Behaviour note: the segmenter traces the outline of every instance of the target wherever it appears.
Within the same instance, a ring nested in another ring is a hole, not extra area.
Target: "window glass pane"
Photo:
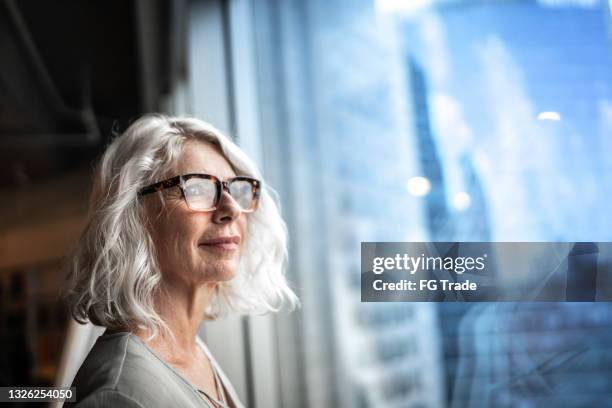
[[[600,405],[612,399],[612,365],[607,346],[612,335],[612,306],[605,303],[498,304],[360,303],[360,241],[609,241],[612,237],[612,218],[608,207],[612,197],[612,48],[610,3],[589,0],[505,1],[319,1],[265,2],[254,11],[262,130],[266,143],[263,161],[275,177],[291,232],[292,250],[291,276],[304,303],[297,323],[297,342],[280,336],[280,347],[296,351],[297,367],[280,366],[304,381],[283,380],[284,393],[305,406],[388,407],[541,406]]]

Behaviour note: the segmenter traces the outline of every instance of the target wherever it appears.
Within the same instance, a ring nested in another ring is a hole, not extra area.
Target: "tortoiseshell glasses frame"
[[[183,198],[190,209],[202,212],[214,211],[217,207],[222,195],[222,191],[227,191],[228,193],[244,213],[254,212],[257,208],[261,190],[261,181],[257,179],[245,176],[237,176],[223,180],[213,175],[198,173],[190,173],[192,174],[179,175],[150,185],[142,188],[138,191],[138,195],[142,196],[175,187],[179,187]],[[199,180],[214,183],[215,189],[214,196],[210,194],[210,191],[199,191],[200,196],[197,196],[198,191],[192,192],[188,189],[194,186],[201,187],[209,187],[202,183],[200,186],[193,184]],[[232,189],[232,186],[243,187],[237,191]],[[250,191],[244,189],[248,183],[250,187]],[[243,197],[238,197],[239,194],[249,194]]]

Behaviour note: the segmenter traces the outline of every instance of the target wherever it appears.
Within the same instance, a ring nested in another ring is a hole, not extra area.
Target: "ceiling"
[[[0,0],[0,189],[27,186],[91,164],[113,133],[124,129],[129,122],[144,112],[159,110],[162,97],[169,92],[176,69],[176,44],[176,8],[174,2],[159,0],[115,0],[93,1],[72,0],[46,1],[22,0]]]

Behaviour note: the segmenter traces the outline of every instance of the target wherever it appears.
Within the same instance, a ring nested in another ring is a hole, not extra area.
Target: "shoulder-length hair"
[[[146,227],[144,209],[138,197],[139,189],[160,180],[173,172],[186,141],[195,139],[217,145],[237,174],[263,179],[257,167],[238,146],[211,125],[199,119],[184,117],[169,117],[155,114],[144,116],[135,122],[109,145],[102,157],[95,173],[87,224],[73,254],[69,266],[66,298],[75,319],[83,324],[87,321],[112,329],[124,327],[150,329],[154,336],[168,327],[154,308],[155,298],[160,293],[162,280],[153,241]],[[231,281],[221,282],[203,317],[214,318],[233,312],[241,314],[277,311],[284,305],[292,309],[298,305],[298,299],[285,280],[283,271],[287,264],[287,229],[273,198],[274,191],[263,183],[258,209],[248,215],[248,233],[236,276]]]

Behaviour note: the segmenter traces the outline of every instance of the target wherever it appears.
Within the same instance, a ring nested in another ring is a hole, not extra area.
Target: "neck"
[[[156,300],[156,307],[160,316],[167,325],[174,338],[162,332],[152,340],[146,341],[150,334],[149,330],[133,331],[136,335],[143,339],[149,346],[168,359],[178,362],[190,358],[197,350],[196,337],[206,309],[215,290],[216,283],[198,286],[194,286],[173,282],[163,282],[164,288]]]

